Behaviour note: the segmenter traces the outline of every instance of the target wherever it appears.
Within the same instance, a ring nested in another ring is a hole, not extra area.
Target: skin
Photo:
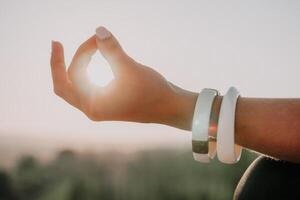
[[[110,32],[109,37],[100,40],[95,34],[81,45],[75,54],[69,67],[67,69],[65,64],[63,47],[61,43],[54,41],[52,43],[51,66],[54,92],[67,102],[81,111],[90,119],[94,121],[130,121],[146,123],[157,123],[167,125],[181,129],[190,131],[192,122],[194,109],[198,93],[193,92],[182,89],[166,80],[161,74],[151,68],[137,62],[126,54],[114,36]],[[236,110],[235,129],[235,139],[236,143],[246,148],[280,159],[300,163],[300,99],[276,99],[254,98],[239,97]],[[86,68],[92,56],[98,49],[110,65],[115,77],[106,87],[99,87],[94,85],[88,80]],[[218,96],[214,105],[216,109],[220,108],[222,96]]]

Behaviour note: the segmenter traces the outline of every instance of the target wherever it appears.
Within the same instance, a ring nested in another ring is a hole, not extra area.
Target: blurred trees
[[[244,153],[241,161],[235,165],[226,165],[222,164],[216,160],[209,164],[202,164],[194,161],[190,152],[183,152],[167,150],[144,151],[131,155],[125,156],[121,154],[112,153],[100,155],[78,155],[72,151],[68,150],[64,150],[58,154],[54,160],[46,164],[41,164],[34,158],[30,156],[25,156],[19,159],[14,169],[8,172],[0,171],[0,199],[33,200],[37,199],[42,200],[65,200],[122,199],[139,199],[189,200],[200,199],[204,200],[213,199],[231,199],[236,185],[245,169],[256,156],[248,152]]]
[[[3,171],[0,171],[0,200],[11,199],[15,199],[14,197],[14,193],[12,187],[12,185],[9,175]]]

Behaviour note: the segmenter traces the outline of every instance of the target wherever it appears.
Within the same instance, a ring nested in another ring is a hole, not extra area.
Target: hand
[[[105,27],[99,27],[96,34],[90,38],[79,47],[67,71],[65,66],[63,48],[62,44],[58,42],[52,42],[52,49],[51,64],[54,92],[69,103],[77,108],[87,115],[91,120],[98,121],[111,120],[130,121],[150,123],[151,122],[165,124],[185,129],[190,129],[190,123],[197,94],[182,89],[170,83],[160,74],[156,71],[135,61],[126,54],[114,36]],[[87,67],[92,56],[98,48],[111,67],[115,78],[105,87],[99,87],[94,85],[88,80],[87,73]]]

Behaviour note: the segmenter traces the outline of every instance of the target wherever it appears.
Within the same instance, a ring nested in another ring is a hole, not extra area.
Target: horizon
[[[188,1],[182,2],[164,1],[166,2],[126,1],[122,2],[104,1],[91,2],[73,1],[71,10],[69,3],[56,0],[50,1],[18,1],[2,0],[0,4],[0,21],[2,28],[0,35],[0,66],[2,70],[0,74],[0,89],[1,93],[0,108],[0,129],[32,137],[36,134],[64,137],[76,138],[75,133],[80,135],[75,146],[80,146],[78,142],[94,140],[95,145],[110,147],[110,142],[118,147],[129,145],[134,149],[141,149],[146,145],[176,145],[181,146],[190,145],[191,133],[163,125],[126,122],[92,122],[84,115],[54,95],[49,65],[51,40],[60,40],[64,45],[67,65],[78,45],[95,32],[96,27],[105,25],[119,40],[124,49],[136,60],[155,69],[171,81],[188,90],[198,91],[206,87],[219,89],[222,95],[230,85],[235,85],[244,97],[300,97],[299,87],[300,61],[298,57],[300,50],[300,29],[298,25],[300,2],[295,1],[271,3],[271,1],[263,2],[257,0],[245,3],[229,1],[223,2]],[[103,84],[111,78],[109,69],[98,54],[91,64],[89,73],[98,73]]]

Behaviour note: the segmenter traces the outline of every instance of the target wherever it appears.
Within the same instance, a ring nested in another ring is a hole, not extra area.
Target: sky
[[[82,141],[86,138],[97,138],[99,145],[109,144],[139,145],[138,149],[147,144],[166,144],[185,145],[190,144],[191,135],[189,132],[161,125],[123,122],[91,122],[81,113],[54,95],[49,64],[51,40],[61,41],[64,45],[67,65],[79,45],[95,32],[97,26],[106,26],[119,40],[124,49],[136,60],[157,70],[172,82],[186,89],[198,92],[207,87],[218,89],[223,95],[230,86],[236,86],[244,97],[288,98],[300,96],[299,80],[300,64],[299,54],[300,50],[300,1],[268,1],[264,0],[238,1],[157,1],[128,0],[120,1],[109,0],[85,1],[75,0],[69,1],[53,0],[49,1],[33,0],[20,1],[12,0],[0,0],[0,128],[0,134],[11,132],[17,134],[39,134],[72,137],[79,134]],[[99,53],[92,62],[89,69],[94,81],[104,84],[112,78],[111,70]]]

